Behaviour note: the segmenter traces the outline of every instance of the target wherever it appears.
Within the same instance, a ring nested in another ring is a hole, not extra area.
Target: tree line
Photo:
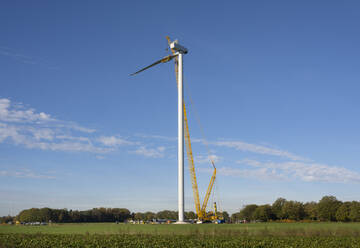
[[[297,201],[289,201],[283,198],[279,198],[272,204],[259,205],[253,204],[246,205],[238,212],[234,213],[230,216],[226,211],[217,213],[219,216],[223,217],[226,222],[236,223],[246,221],[284,221],[288,220],[297,221],[307,220],[314,221],[327,221],[356,222],[360,221],[360,202],[354,201],[350,201],[344,202],[340,201],[333,196],[325,196],[318,202],[308,202],[304,203]],[[148,211],[135,213],[125,208],[95,208],[83,211],[62,209],[40,208],[32,208],[21,211],[18,215],[13,217],[9,216],[0,217],[0,223],[7,223],[11,221],[30,222],[55,222],[59,223],[80,222],[123,222],[129,219],[141,221],[150,221],[154,219],[165,219],[176,220],[178,216],[178,211],[164,210],[156,213]],[[196,213],[190,211],[185,213],[185,219],[197,219]]]
[[[143,213],[139,212],[133,214],[133,218],[131,219],[135,220],[150,221],[154,219],[164,219],[177,220],[178,216],[178,212],[176,211],[165,210],[156,213],[152,212],[147,212]],[[193,220],[197,219],[197,215],[194,211],[190,211],[188,212],[184,212],[184,217],[189,220]],[[229,214],[225,211],[222,212],[218,212],[218,216],[219,216],[225,219],[224,220],[229,222],[230,218]]]
[[[32,208],[30,209],[22,210],[14,219],[23,222],[55,222],[60,223],[93,222],[123,222],[131,217],[131,213],[128,209],[124,208],[94,208],[90,210],[81,211],[75,210],[60,209],[42,208]]]
[[[231,221],[235,223],[237,222],[250,221],[278,221],[285,220],[300,221],[304,220],[317,221],[334,221],[349,222],[351,221],[356,222],[360,221],[360,202],[354,201],[348,202],[350,201],[345,202],[339,201],[335,196],[325,196],[318,202],[308,202],[304,203],[297,201],[289,201],[283,198],[279,198],[271,205],[268,204],[262,205],[251,204],[247,205],[238,212],[231,215]]]
[[[155,219],[177,220],[178,216],[178,211],[165,210],[157,212],[158,213],[148,211],[146,212],[141,212],[131,213],[127,208],[95,208],[83,211],[62,209],[40,208],[32,208],[30,209],[22,210],[16,217],[6,216],[0,218],[0,223],[5,223],[18,221],[27,223],[32,222],[45,222],[68,223],[93,222],[123,222],[129,219],[137,221],[151,221]],[[196,219],[197,215],[192,211],[185,212],[185,219]],[[223,215],[229,220],[230,218],[228,213],[222,212]]]

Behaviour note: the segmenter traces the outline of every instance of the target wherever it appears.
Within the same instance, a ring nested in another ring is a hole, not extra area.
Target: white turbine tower
[[[170,43],[170,49],[176,52],[174,55],[169,55],[140,70],[130,75],[137,74],[149,68],[158,64],[168,62],[177,56],[178,62],[177,64],[178,68],[178,121],[178,219],[177,223],[180,224],[186,223],[184,220],[184,124],[183,101],[183,55],[187,54],[188,50],[184,47],[179,44],[177,40],[173,41],[175,42]]]

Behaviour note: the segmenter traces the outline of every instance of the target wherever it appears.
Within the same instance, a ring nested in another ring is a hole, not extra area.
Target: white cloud
[[[233,148],[240,151],[249,152],[274,156],[290,159],[296,161],[309,161],[309,159],[296,155],[287,151],[274,148],[268,147],[264,145],[260,145],[252,144],[241,141],[209,141],[202,139],[195,138],[191,138],[191,143],[202,143],[207,146],[209,145],[222,147],[226,147]],[[158,135],[153,135],[137,134],[137,136],[144,138],[148,138],[169,141],[175,141],[178,139],[175,137],[170,137]]]
[[[43,112],[38,113],[33,109],[29,108],[25,108],[23,104],[17,103],[12,103],[9,99],[1,98],[0,101],[0,142],[6,142],[23,146],[30,149],[36,149],[58,151],[91,152],[92,153],[106,153],[114,150],[114,146],[122,144],[128,145],[132,143],[114,136],[106,137],[102,136],[99,138],[90,134],[94,133],[96,130],[84,127],[72,122],[58,120]],[[79,136],[80,131],[83,135]]]
[[[156,139],[168,141],[177,141],[177,137],[173,137],[158,135],[154,135],[140,134],[136,134],[135,136],[143,138]]]
[[[58,126],[60,126],[71,129],[85,133],[93,133],[97,130],[94,129],[80,126],[78,124],[71,122],[62,122],[64,123]]]
[[[206,156],[200,155],[194,157],[194,161],[196,164],[211,163],[211,159],[215,164],[221,160],[221,157],[218,156],[213,154],[213,155]]]
[[[31,128],[30,130],[33,134],[33,135],[36,140],[53,140],[54,136],[54,131],[48,128],[40,128],[42,129]]]
[[[121,138],[113,136],[102,136],[98,138],[98,141],[105,145],[106,146],[110,146],[110,147],[114,146],[123,145],[129,145],[133,143]]]
[[[36,173],[28,169],[23,169],[19,170],[11,170],[13,171],[7,170],[0,170],[0,176],[8,177],[23,178],[43,179],[55,179],[56,177],[52,175]]]
[[[295,161],[308,161],[308,159],[295,155],[287,151],[266,147],[264,146],[247,143],[240,141],[218,141],[214,142],[209,143],[217,146],[234,148],[237,150],[256,153],[261,154],[263,154],[275,156],[286,158],[288,158]]]
[[[270,177],[275,175],[281,178],[294,179],[298,179],[307,182],[319,182],[342,183],[360,183],[360,173],[342,167],[336,166],[332,166],[316,163],[310,163],[294,161],[282,162],[262,162],[254,160],[245,159],[237,162],[240,164],[249,166],[253,169],[246,169],[246,171],[250,177],[254,170],[255,171],[263,170],[262,172]]]
[[[39,115],[40,119],[45,120],[50,120],[51,119],[50,115],[46,114],[43,112],[42,111]]]
[[[25,136],[20,134],[17,127],[9,125],[2,123],[0,123],[0,142],[2,142],[6,139],[9,138],[13,139],[12,140],[15,144],[19,144],[23,143],[26,138]]]
[[[140,146],[137,150],[130,152],[132,153],[145,156],[146,157],[156,158],[160,158],[164,157],[164,153],[166,149],[165,147],[161,146],[160,146],[156,148],[147,148],[144,146]]]
[[[61,151],[76,152],[80,152],[101,153],[107,153],[113,151],[113,149],[96,146],[91,143],[71,142],[62,142],[58,143],[33,143],[28,145],[29,148],[39,148],[43,150]]]
[[[84,142],[89,142],[87,143],[91,142],[90,139],[91,138],[80,136],[73,136],[61,134],[62,135],[56,135],[55,138],[61,140],[74,140]]]
[[[58,67],[50,64],[46,59],[45,59],[37,57],[33,57],[26,55],[22,54],[18,52],[13,49],[6,47],[0,46],[0,55],[5,56],[14,60],[17,61],[27,64],[44,66],[45,67],[49,69],[57,69]]]
[[[50,115],[46,114],[42,112],[40,113],[36,113],[34,109],[28,108],[30,109],[23,109],[25,108],[21,104],[11,105],[11,101],[9,99],[3,98],[1,99],[0,100],[0,121],[9,122],[22,122],[24,123],[40,121],[53,121],[56,119],[51,118]]]
[[[30,127],[17,126],[1,123],[0,124],[0,142],[4,142],[6,138],[7,139],[17,145],[22,145],[27,148],[31,149],[35,149],[58,151],[71,151],[82,152],[105,153],[113,150],[106,147],[94,145],[89,139],[82,137],[74,137],[63,135],[54,135],[55,132],[62,132],[56,129],[52,130],[47,128],[46,129]]]
[[[8,123],[15,123],[27,125],[31,124],[44,125],[49,125],[52,127],[65,128],[82,132],[87,133],[92,133],[97,130],[80,126],[74,122],[66,121],[62,121],[54,118],[49,114],[43,112],[37,113],[34,109],[30,108],[26,108],[23,104],[19,103],[11,103],[10,99],[4,98],[0,98],[0,121]]]
[[[242,169],[227,167],[222,167],[217,169],[217,173],[224,176],[229,176],[245,178],[252,178],[264,180],[283,180],[287,179],[286,175],[279,173],[274,170],[268,168],[248,169]]]

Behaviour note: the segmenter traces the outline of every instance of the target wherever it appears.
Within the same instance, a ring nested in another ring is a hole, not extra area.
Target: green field
[[[227,247],[231,246],[236,247],[360,247],[360,223],[267,223],[245,224],[229,224],[217,225],[213,224],[193,225],[141,225],[106,223],[88,223],[86,224],[54,224],[47,226],[18,226],[0,225],[0,247]]]
[[[104,223],[87,223],[83,224],[55,224],[44,226],[0,225],[0,233],[12,233],[33,234],[37,233],[50,234],[140,234],[163,235],[217,235],[235,236],[239,235],[256,236],[287,236],[291,235],[300,236],[360,236],[360,223],[265,223],[243,224],[224,224],[220,225],[210,224],[205,224],[199,225],[193,224],[183,225],[163,224],[159,225],[141,224],[126,224]]]

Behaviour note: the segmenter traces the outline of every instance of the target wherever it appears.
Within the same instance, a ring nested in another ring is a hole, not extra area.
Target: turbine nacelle
[[[178,56],[180,54],[187,54],[188,52],[187,48],[184,47],[179,44],[177,39],[169,44],[170,48],[173,52],[174,53],[173,55],[169,55],[155,62],[148,66],[141,69],[134,73],[130,74],[132,76],[137,74],[152,67],[161,63],[165,63],[170,61],[174,58]]]
[[[170,44],[170,48],[173,50],[183,54],[187,54],[188,52],[187,48],[184,47],[179,44],[178,45],[178,40],[176,40],[171,43]]]

